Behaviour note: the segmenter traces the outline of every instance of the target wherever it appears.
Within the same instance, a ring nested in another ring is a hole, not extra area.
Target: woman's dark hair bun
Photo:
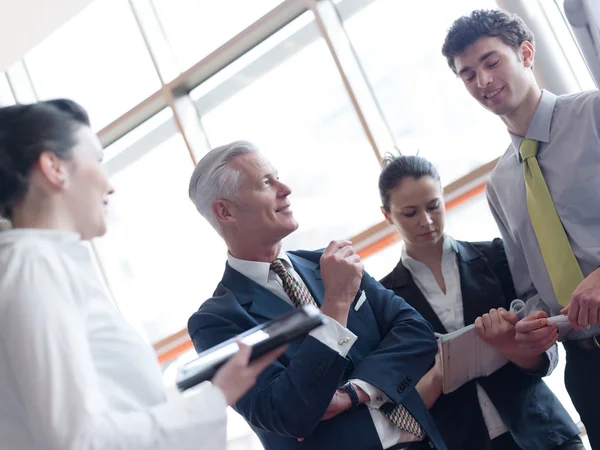
[[[85,109],[75,102],[67,99],[57,99],[24,105],[16,105],[0,108],[0,216],[10,219],[15,205],[25,197],[28,189],[29,177],[41,154],[46,151],[52,152],[62,159],[70,159],[73,147],[76,142],[75,134],[80,126],[90,126],[89,118]]]

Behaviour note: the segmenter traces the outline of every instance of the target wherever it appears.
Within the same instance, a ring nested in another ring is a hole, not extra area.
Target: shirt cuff
[[[329,317],[326,324],[311,331],[309,335],[318,340],[335,351],[339,353],[339,355],[345,358],[350,349],[357,339],[356,335],[333,319]]]
[[[365,404],[371,409],[378,409],[384,404],[391,400],[381,391],[377,388],[370,384],[362,380],[356,379],[351,379],[348,381],[355,385],[364,391],[371,399]]]
[[[559,358],[557,345],[556,344],[544,353],[548,359],[547,367],[543,367],[541,375],[543,377],[551,375],[555,368],[557,367]],[[546,369],[545,372],[543,369]]]

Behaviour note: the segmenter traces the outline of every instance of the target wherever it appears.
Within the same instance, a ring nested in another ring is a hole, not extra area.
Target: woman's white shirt
[[[425,265],[409,256],[403,244],[401,250],[401,260],[403,265],[411,274],[415,283],[426,299],[448,332],[455,331],[465,326],[462,294],[459,269],[457,259],[457,248],[455,240],[450,236],[444,235],[442,262],[442,273],[446,289],[444,294],[430,269]],[[478,399],[490,438],[493,439],[508,431],[497,410],[480,384],[476,383]]]
[[[190,395],[167,403],[160,370],[154,351],[127,323],[112,303],[96,274],[91,254],[77,234],[50,230],[14,229],[0,232],[0,448],[14,450],[47,449],[51,450],[126,449],[153,450],[222,449],[226,447],[226,402],[221,390],[207,383]]]

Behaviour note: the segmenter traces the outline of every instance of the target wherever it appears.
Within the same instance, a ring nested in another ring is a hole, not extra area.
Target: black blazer
[[[559,445],[578,434],[578,429],[560,402],[539,376],[547,371],[549,362],[546,357],[546,367],[537,375],[526,373],[511,362],[488,377],[476,380],[487,393],[517,444],[525,450],[549,449]],[[510,302],[517,298],[501,238],[490,242],[473,243],[457,241],[458,252],[457,257],[460,276],[465,326],[474,323],[475,319],[493,308],[503,307],[509,309]],[[471,381],[450,394],[442,395],[432,407],[431,412],[442,437],[450,450],[481,450],[488,447],[490,440],[477,397],[475,381]],[[400,262],[392,272],[382,279],[381,283],[411,304],[433,327],[437,333],[448,333],[428,302],[413,280],[411,274]]]

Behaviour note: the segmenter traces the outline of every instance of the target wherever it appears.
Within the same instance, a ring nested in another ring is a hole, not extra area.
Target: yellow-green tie
[[[567,306],[575,289],[584,278],[577,260],[574,254],[563,226],[561,222],[536,157],[539,144],[536,140],[524,139],[520,146],[520,152],[524,165],[524,177],[526,185],[526,194],[528,210],[533,228],[535,232],[547,271],[550,277],[555,294],[560,305]]]

